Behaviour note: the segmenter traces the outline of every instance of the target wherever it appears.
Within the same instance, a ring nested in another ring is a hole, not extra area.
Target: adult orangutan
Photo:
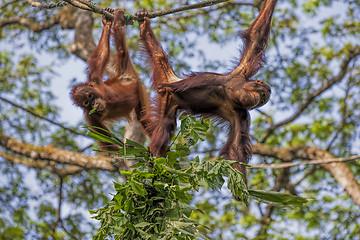
[[[125,40],[125,25],[124,12],[121,10],[115,10],[108,8],[106,10],[110,12],[114,12],[114,23],[103,16],[102,19],[103,25],[102,34],[99,43],[88,61],[88,81],[74,86],[71,92],[71,96],[75,104],[79,106],[83,109],[86,120],[89,126],[99,127],[97,128],[92,128],[96,131],[105,135],[110,136],[108,132],[99,129],[100,128],[107,130],[107,123],[122,118],[127,117],[134,108],[139,122],[143,116],[144,110],[150,106],[149,97],[146,89],[143,85],[136,70],[131,62]],[[109,62],[109,40],[111,32],[112,27],[116,50],[116,54],[114,64]],[[100,149],[107,151],[114,151],[118,150],[117,146],[104,142],[100,142]],[[111,76],[105,81],[103,81],[105,70],[109,66],[115,74]],[[141,121],[144,127],[146,127],[146,121]]]
[[[239,64],[233,71],[227,74],[223,74],[204,72],[190,74],[183,79],[176,76],[169,62],[168,57],[153,33],[150,26],[150,20],[146,17],[147,11],[138,11],[140,30],[140,39],[151,66],[152,75],[151,79],[153,88],[158,90],[157,103],[154,111],[148,114],[145,119],[153,120],[149,127],[153,132],[150,143],[150,151],[157,157],[165,156],[172,135],[176,125],[176,118],[177,110],[184,110],[194,114],[219,117],[229,122],[229,130],[228,139],[220,154],[224,159],[236,160],[243,163],[248,163],[252,153],[249,135],[250,118],[248,110],[263,106],[269,99],[271,90],[268,84],[260,80],[251,79],[265,62],[264,53],[268,40],[272,15],[277,0],[266,0],[263,5],[258,16],[248,29],[240,35],[244,41],[244,46]],[[238,163],[233,166],[243,173],[246,180],[246,168]]]

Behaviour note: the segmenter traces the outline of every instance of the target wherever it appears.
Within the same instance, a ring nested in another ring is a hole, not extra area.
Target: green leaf
[[[185,216],[190,217],[190,215],[193,211],[197,210],[197,208],[189,205],[190,204],[182,203],[184,202],[179,202],[179,205],[183,212],[184,212]]]
[[[92,138],[99,141],[104,142],[112,143],[116,144],[116,141],[113,140],[112,137],[107,136],[103,134],[102,134],[90,129],[89,133],[87,135]]]
[[[129,170],[130,171],[124,170],[120,170],[120,174],[121,173],[127,176],[131,176],[133,173],[133,171]]]
[[[99,210],[94,210],[88,209],[88,210],[91,215],[96,214],[97,214]]]
[[[124,146],[124,143],[119,139],[115,137],[108,131],[104,129],[94,126],[86,126],[86,127],[89,131],[89,133],[87,135],[92,138],[99,141],[104,142],[112,143],[120,146]],[[101,130],[109,133],[112,136],[108,136],[93,130],[93,128]]]
[[[231,170],[230,173],[228,183],[228,188],[231,190],[232,194],[247,205],[249,204],[248,201],[248,191],[245,182],[243,174],[238,171]]]
[[[134,148],[130,147],[124,147],[120,148],[118,152],[120,155],[124,155],[128,158],[135,158],[134,154],[142,153],[146,153],[147,151],[147,149],[143,150],[145,149]],[[121,156],[120,158],[122,158]],[[133,156],[130,156],[131,155]]]
[[[185,115],[180,116],[181,123],[180,128],[182,132],[187,132],[190,127],[190,126],[196,122],[196,119],[192,116],[187,115],[183,114]]]
[[[147,148],[146,148],[140,144],[137,143],[129,139],[126,139],[126,144],[133,147],[144,150],[146,152],[147,152]]]
[[[223,161],[231,165],[236,164],[242,165],[247,167],[251,167],[251,165],[241,162],[234,160],[228,160],[224,159]]]
[[[129,197],[126,201],[124,207],[124,209],[127,214],[131,213],[134,208],[134,201],[133,203],[134,199],[131,197]]]
[[[159,166],[161,166],[165,164],[166,164],[167,160],[166,158],[158,158],[154,160],[154,163]]]
[[[97,110],[97,108],[93,108],[89,113],[89,115],[90,115],[96,112]]]
[[[168,209],[170,210],[166,211],[165,216],[168,218],[173,220],[178,219],[181,217],[181,214],[178,207],[177,207],[173,209]]]
[[[134,181],[129,181],[129,183],[134,191],[139,195],[143,196],[144,198],[145,196],[147,193],[147,192],[144,188],[142,184],[133,180]]]
[[[206,138],[206,133],[209,128],[209,126],[203,122],[199,122],[199,121],[193,125],[192,132],[191,132],[193,137],[197,140],[200,139],[198,140],[204,141]]]
[[[186,145],[182,144],[177,144],[175,148],[175,149],[180,156],[186,156],[190,154],[190,147]]]
[[[309,201],[307,199],[297,196],[283,193],[270,191],[260,190],[253,190],[249,189],[249,196],[259,201],[274,205],[281,206],[301,206],[307,202]]]
[[[147,233],[140,228],[135,226],[136,227],[136,231],[140,233],[141,237],[141,239],[146,239],[144,240],[149,239],[153,236],[151,234]]]
[[[191,146],[196,144],[198,140],[204,141],[206,137],[206,133],[209,128],[209,125],[204,121],[197,121],[195,117],[186,115],[182,115],[180,118],[181,122],[180,128],[183,135],[183,137],[186,141],[186,145],[187,145]]]
[[[141,228],[151,225],[151,223],[146,222],[142,222],[137,224],[136,223],[135,227]]]
[[[216,162],[214,166],[209,170],[211,171],[208,171],[208,174],[218,174],[223,166],[224,165],[220,162]]]

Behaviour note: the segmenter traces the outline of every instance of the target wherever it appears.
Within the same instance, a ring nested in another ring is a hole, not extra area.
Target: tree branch
[[[49,118],[42,116],[29,109],[26,108],[7,99],[0,96],[0,100],[4,101],[10,104],[15,107],[20,109],[36,117],[44,120],[65,130],[73,133],[79,135],[84,136],[88,138],[89,138],[87,135],[76,131],[61,124],[49,119]]]
[[[174,9],[169,10],[165,11],[159,11],[151,12],[146,16],[149,18],[153,18],[170,14],[172,14],[183,11],[194,9],[205,7],[220,3],[230,1],[228,0],[207,0],[209,1],[204,1],[199,3],[188,5]],[[100,14],[105,15],[108,19],[113,20],[113,14],[100,7],[99,5],[92,2],[93,1],[81,0],[65,0],[65,1],[74,6],[82,9],[85,10]],[[132,15],[128,18],[128,22],[136,21],[138,20],[137,16],[133,15]]]
[[[254,6],[255,4],[251,2],[225,2],[223,5],[205,9],[200,9],[197,11],[188,13],[188,14],[177,15],[165,18],[161,20],[160,19],[160,23],[166,23],[170,20],[173,21],[177,21],[181,19],[186,19],[195,17],[199,15],[208,14],[213,11],[215,11],[224,8],[233,8],[239,6]]]
[[[130,166],[136,162],[130,160],[118,159],[114,159],[100,155],[92,157],[93,156],[87,156],[80,153],[70,151],[66,150],[58,149],[50,145],[46,146],[37,146],[30,144],[18,142],[16,139],[10,138],[0,133],[0,145],[9,150],[17,154],[22,155],[31,159],[54,161],[58,163],[75,165],[81,167],[85,170],[86,169],[94,169],[112,171],[117,171],[118,169],[127,170],[131,170]]]
[[[64,29],[73,29],[74,27],[74,23],[76,18],[73,14],[76,8],[75,8],[71,6],[65,6],[56,14],[52,17],[48,19],[41,23],[37,23],[35,18],[17,17],[12,17],[8,18],[0,19],[0,28],[4,27],[8,25],[17,24],[21,25],[35,32],[40,32],[46,30],[47,30],[58,24]]]
[[[278,128],[291,122],[298,118],[307,107],[312,103],[315,98],[330,88],[335,84],[341,81],[344,77],[346,75],[348,66],[351,60],[355,59],[359,54],[360,56],[360,46],[357,46],[352,49],[351,49],[349,53],[343,61],[342,61],[339,74],[330,79],[329,81],[323,84],[323,86],[309,94],[305,99],[305,101],[301,104],[296,112],[290,117],[270,127],[263,138],[263,139],[259,142],[264,143],[269,136]]]
[[[54,161],[46,162],[42,160],[38,160],[29,158],[27,159],[23,159],[19,157],[16,157],[7,153],[0,151],[0,156],[9,161],[13,163],[18,164],[24,165],[30,168],[34,168],[43,169],[53,173],[60,176],[74,175],[84,170],[84,169],[78,166],[73,165],[68,167],[58,168],[54,165],[56,164]]]
[[[0,9],[3,9],[7,7],[7,6],[17,2],[19,0],[14,0],[7,2],[3,2],[3,5],[0,6]]]
[[[57,3],[48,3],[42,4],[38,2],[30,0],[26,0],[30,5],[34,7],[41,8],[49,9],[59,7],[63,7],[68,5],[68,3],[64,1],[61,1]]]
[[[308,147],[300,146],[296,147],[280,148],[270,146],[258,143],[253,146],[253,152],[260,155],[272,157],[280,159],[284,161],[292,161],[298,159],[309,159],[313,160],[324,159],[329,159],[333,160],[336,159],[332,154],[326,151],[318,149],[314,147]],[[350,169],[345,163],[332,161],[331,163],[319,163],[319,165],[326,169],[343,188],[354,202],[356,204],[360,206],[360,185],[353,174]]]
[[[35,32],[40,32],[44,30],[48,30],[49,29],[55,25],[60,23],[60,19],[59,15],[56,15],[51,18],[47,20],[42,23],[35,23],[36,20],[31,20],[27,18],[21,17],[12,17],[4,19],[0,19],[0,28],[9,25],[14,24],[18,24],[23,26]]]
[[[68,164],[79,166],[85,169],[93,169],[115,171],[119,169],[130,170],[130,166],[135,163],[134,161],[121,159],[112,159],[108,157],[100,156],[92,157],[66,150],[57,149],[52,146],[36,146],[31,144],[21,143],[14,139],[1,134],[0,135],[0,145],[13,152],[27,157],[33,159],[54,161],[59,163]],[[313,147],[299,147],[277,148],[258,143],[253,146],[253,150],[255,154],[259,154],[265,156],[274,157],[286,161],[291,161],[297,159],[312,159],[316,160],[321,159],[335,159],[334,156],[327,152]],[[347,165],[342,162],[332,162],[330,163],[320,163],[321,166],[331,173],[334,178],[345,190],[356,204],[360,206],[360,186]],[[10,155],[5,158],[15,161]],[[115,165],[120,167],[118,169]]]
[[[301,182],[311,175],[317,170],[317,166],[316,165],[314,166],[303,175],[301,179],[297,181],[294,185],[295,186],[299,185]]]
[[[71,45],[70,48],[71,52],[86,62],[96,47],[95,43],[94,43],[92,34],[93,20],[92,13],[90,12],[79,9],[77,9],[76,12],[78,17],[75,22],[75,36],[74,41]]]
[[[281,163],[267,164],[263,164],[253,165],[250,167],[247,168],[261,168],[266,169],[271,168],[276,169],[287,168],[302,165],[316,165],[329,163],[340,162],[351,161],[355,160],[360,159],[360,155],[355,155],[353,156],[340,158],[324,159],[319,159],[303,161],[296,163],[290,162],[292,163]]]
[[[61,215],[61,211],[63,195],[63,178],[61,177],[59,177],[59,185],[58,202],[58,207],[56,209],[56,213],[55,215],[56,219],[51,225],[52,230],[53,232],[53,236],[56,232],[56,230],[60,222],[61,224],[62,222]]]

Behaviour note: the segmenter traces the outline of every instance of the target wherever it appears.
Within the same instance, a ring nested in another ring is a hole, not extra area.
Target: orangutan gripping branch
[[[149,60],[152,72],[152,82],[153,88],[158,90],[157,104],[155,110],[151,114],[146,116],[147,119],[156,119],[154,124],[149,126],[153,132],[150,144],[150,150],[157,157],[165,156],[173,132],[176,125],[176,110],[185,110],[193,114],[220,117],[230,123],[228,139],[220,154],[223,158],[248,163],[252,153],[249,135],[250,120],[248,110],[263,106],[269,99],[271,91],[269,86],[264,81],[251,79],[264,63],[264,52],[268,41],[272,14],[277,0],[265,0],[259,15],[246,31],[240,34],[244,41],[244,47],[241,59],[237,67],[228,74],[221,74],[205,72],[193,73],[182,79],[176,76],[169,62],[168,57],[155,37],[150,26],[150,20],[146,17],[147,11],[138,12],[140,28],[140,38]],[[236,163],[234,167],[243,173],[246,179],[245,167]]]
[[[115,10],[113,28],[112,22],[103,16],[102,21],[104,25],[99,43],[88,61],[88,81],[77,85],[73,87],[71,94],[74,103],[82,108],[88,125],[98,127],[107,130],[106,123],[128,116],[134,108],[139,121],[141,120],[144,110],[150,105],[148,94],[139,77],[130,59],[127,47],[125,41],[125,25],[124,12],[120,10]],[[109,64],[109,40],[112,28],[116,49],[115,64]],[[108,143],[100,142],[100,150],[113,151],[119,150],[116,146]],[[110,66],[115,74],[105,81],[103,79],[105,69]],[[94,128],[94,130],[105,135],[109,136],[110,134],[104,131]],[[146,121],[140,121],[145,128]],[[114,10],[107,8],[106,11],[114,12]]]

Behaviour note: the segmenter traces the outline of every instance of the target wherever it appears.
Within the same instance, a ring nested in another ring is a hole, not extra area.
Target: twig
[[[19,0],[11,0],[13,1],[5,2],[2,6],[1,4],[0,9],[3,9],[7,7],[7,6],[12,4],[18,1]]]
[[[62,229],[69,235],[70,239],[76,239],[74,240],[78,239],[80,238],[78,238],[71,233],[71,232],[67,230],[63,221],[61,219],[61,223],[60,221]]]
[[[328,151],[329,151],[335,141],[340,133],[343,129],[347,120],[350,116],[350,115],[347,111],[347,106],[348,108],[347,101],[350,94],[351,88],[352,87],[351,80],[353,77],[353,72],[350,72],[349,80],[347,84],[347,87],[345,91],[345,95],[342,101],[343,101],[343,106],[341,110],[341,116],[342,118],[336,129],[335,134],[328,145],[329,146],[325,149]],[[356,67],[355,66],[355,60],[352,65],[353,65],[352,68]]]
[[[177,21],[181,19],[186,19],[195,17],[201,14],[201,15],[208,14],[213,11],[215,11],[221,8],[233,8],[239,6],[254,6],[254,3],[250,2],[234,2],[230,1],[232,2],[227,2],[220,6],[215,7],[206,9],[200,9],[199,11],[193,12],[186,14],[181,15],[177,15],[170,17],[165,18],[161,20],[160,19],[160,23],[166,23],[170,20],[175,21]]]
[[[83,136],[89,138],[87,135],[76,131],[61,124],[49,119],[34,112],[15,103],[0,96],[0,100],[4,101],[24,111],[25,111],[30,114],[38,118],[42,119],[51,123],[52,124],[62,128],[65,130],[69,131],[75,134]]]
[[[271,168],[276,169],[283,168],[287,168],[295,166],[304,165],[324,164],[328,163],[339,162],[351,161],[353,160],[360,159],[360,155],[355,155],[353,156],[341,158],[325,159],[318,159],[312,160],[302,161],[298,163],[281,163],[267,164],[263,164],[253,165],[250,167],[246,167],[249,168],[265,168],[263,169]]]
[[[230,1],[228,0],[209,0],[207,1],[206,1],[194,4],[188,5],[174,9],[163,11],[157,11],[148,13],[147,17],[150,18],[155,18],[161,16],[167,15],[183,11],[200,8],[209,6],[220,3]],[[113,14],[107,11],[102,8],[97,4],[90,1],[84,0],[64,0],[68,3],[79,8],[90,11],[100,14],[105,15],[108,19],[113,20]],[[132,15],[128,18],[129,22],[138,20],[138,16]]]
[[[340,67],[340,71],[339,74],[333,77],[327,82],[322,85],[319,89],[315,90],[308,95],[305,99],[305,101],[301,104],[300,105],[297,111],[290,117],[270,127],[263,138],[263,139],[259,142],[264,143],[269,136],[278,128],[291,122],[298,118],[308,106],[312,103],[314,99],[330,88],[335,84],[341,81],[345,76],[346,75],[349,63],[359,55],[360,55],[360,46],[355,46],[357,47],[352,48],[349,53],[342,62]]]
[[[61,211],[63,196],[63,177],[61,176],[59,176],[59,185],[58,202],[58,207],[56,213],[56,227],[60,221],[61,222],[62,218],[61,220]]]
[[[316,165],[312,167],[311,168],[311,169],[303,175],[303,177],[298,181],[293,185],[296,186],[298,185],[309,176],[311,175],[316,171],[317,167]]]

